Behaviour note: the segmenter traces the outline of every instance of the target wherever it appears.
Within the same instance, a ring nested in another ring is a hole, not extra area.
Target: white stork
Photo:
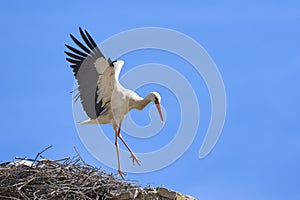
[[[127,144],[121,135],[120,131],[122,122],[126,114],[132,109],[136,109],[141,110],[147,106],[150,102],[154,102],[158,110],[158,111],[163,124],[164,122],[160,105],[161,97],[158,92],[151,92],[144,98],[141,97],[133,91],[125,88],[119,83],[119,74],[125,61],[118,60],[112,61],[110,58],[106,59],[88,32],[78,28],[85,45],[78,40],[70,33],[70,37],[81,50],[76,49],[66,44],[65,45],[71,52],[64,51],[69,57],[66,58],[73,70],[75,78],[77,79],[79,92],[75,101],[80,98],[84,110],[89,118],[86,120],[79,123],[82,124],[107,124],[111,123],[115,132],[115,145],[117,154],[118,168],[118,174],[124,179],[125,174],[121,169],[119,153],[118,138],[122,141],[131,154],[132,161],[140,165],[140,161]]]

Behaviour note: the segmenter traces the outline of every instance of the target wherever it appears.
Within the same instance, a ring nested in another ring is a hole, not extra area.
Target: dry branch
[[[71,158],[67,158],[56,160],[50,160],[41,156],[42,153],[51,147],[51,145],[38,154],[35,159],[17,158],[17,161],[4,163],[0,164],[0,198],[3,199],[110,199],[114,198],[114,194],[118,193],[123,190],[139,188],[139,186],[119,180],[115,175],[108,174],[100,168],[93,167],[86,164],[76,150],[77,156]],[[26,165],[24,161],[28,161]],[[31,166],[27,164],[31,162]]]
[[[76,148],[75,149],[77,156],[70,158],[65,158],[57,160],[51,160],[42,156],[41,154],[53,146],[49,146],[42,151],[33,159],[16,157],[16,161],[3,163],[0,164],[0,199],[6,200],[31,199],[37,200],[41,199],[45,200],[64,199],[106,200],[107,199],[124,200],[128,199],[145,200],[196,200],[193,198],[167,189],[162,187],[156,188],[149,187],[144,189],[137,185],[130,182],[126,182],[117,178],[116,176],[107,173],[100,168],[93,167],[85,163]]]

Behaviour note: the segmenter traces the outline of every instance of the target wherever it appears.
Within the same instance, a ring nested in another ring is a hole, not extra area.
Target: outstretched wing
[[[83,44],[78,40],[71,34],[69,35],[74,42],[80,49],[79,50],[66,44],[65,45],[71,52],[65,51],[65,53],[69,56],[65,59],[70,63],[70,67],[73,69],[74,75],[77,80],[78,84],[79,96],[84,109],[86,113],[91,119],[95,119],[100,115],[106,112],[110,108],[110,104],[109,104],[112,92],[114,88],[115,83],[113,61],[112,63],[110,59],[106,60],[106,59],[88,32],[79,28],[80,34],[85,44]]]

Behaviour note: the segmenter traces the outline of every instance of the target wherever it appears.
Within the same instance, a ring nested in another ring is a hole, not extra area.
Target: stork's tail
[[[94,124],[98,121],[94,119],[88,119],[80,122],[76,122],[81,125],[88,124]]]

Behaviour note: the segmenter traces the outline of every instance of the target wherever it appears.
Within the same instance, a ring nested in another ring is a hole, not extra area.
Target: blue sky
[[[151,62],[163,63],[173,67],[192,80],[190,82],[201,85],[198,94],[202,119],[197,136],[188,150],[178,160],[168,167],[154,172],[142,174],[129,174],[127,178],[139,180],[142,185],[162,185],[202,199],[214,200],[221,199],[242,200],[253,199],[299,199],[300,165],[299,129],[300,109],[299,105],[300,39],[300,3],[296,1],[193,1],[177,3],[173,1],[151,1],[147,2],[135,1],[125,2],[111,1],[107,2],[91,1],[50,1],[43,3],[36,1],[27,2],[3,1],[0,7],[0,17],[1,33],[0,42],[1,68],[0,89],[2,93],[0,107],[1,113],[0,160],[6,161],[11,160],[16,156],[34,157],[38,152],[50,145],[55,146],[44,155],[52,159],[75,155],[73,148],[75,145],[86,161],[96,166],[101,166],[109,172],[116,172],[97,161],[86,149],[79,138],[73,119],[71,93],[74,79],[63,54],[65,43],[71,43],[68,33],[78,35],[78,26],[86,28],[98,43],[117,33],[130,29],[150,26],[174,29],[191,37],[205,48],[217,65],[224,81],[227,97],[227,113],[225,125],[221,137],[214,149],[206,158],[199,160],[198,153],[209,119],[209,95],[201,77],[194,76],[187,63],[166,53],[148,50],[130,53],[122,57],[126,62],[121,75],[136,65]],[[176,104],[167,89],[149,85],[138,90],[143,97],[150,90],[159,90],[163,97],[163,104],[170,116],[163,135],[155,139],[136,142],[134,138],[124,135],[135,151],[141,152],[161,147],[174,136],[173,131],[178,124]],[[142,124],[148,122],[147,111],[139,113],[134,112],[132,117]],[[104,128],[109,138],[113,136],[113,130],[109,126]]]

